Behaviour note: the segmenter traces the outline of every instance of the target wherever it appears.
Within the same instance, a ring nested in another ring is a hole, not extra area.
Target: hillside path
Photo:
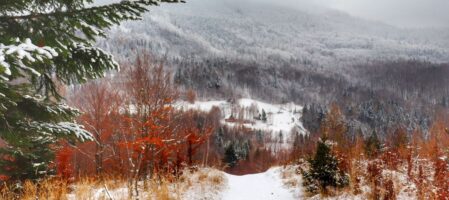
[[[281,179],[278,173],[272,170],[267,170],[269,171],[263,173],[246,175],[240,176],[232,175],[225,173],[225,175],[228,180],[228,188],[224,191],[223,196],[223,200],[291,200],[295,199],[293,194],[291,191],[284,187]]]

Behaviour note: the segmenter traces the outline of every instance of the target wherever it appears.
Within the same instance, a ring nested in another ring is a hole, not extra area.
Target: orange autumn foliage
[[[57,175],[62,178],[64,179],[68,179],[71,177],[72,177],[73,172],[72,163],[71,165],[73,153],[73,149],[67,146],[65,146],[56,153],[56,165]]]
[[[197,98],[195,91],[191,89],[189,89],[186,93],[186,95],[185,93],[186,99],[187,101],[192,104],[195,103],[195,102]]]
[[[134,63],[129,65],[125,64],[124,73],[114,77],[121,84],[118,85],[110,79],[103,79],[80,87],[72,101],[76,105],[85,113],[77,119],[94,135],[95,140],[79,144],[73,149],[72,174],[77,177],[94,175],[113,174],[127,177],[146,176],[155,173],[173,173],[181,171],[182,167],[201,163],[197,162],[207,156],[208,150],[202,148],[209,138],[218,122],[216,118],[205,117],[206,113],[190,111],[179,111],[173,108],[173,104],[178,98],[178,93],[172,84],[170,73],[166,71],[162,65],[155,65],[150,62],[148,55],[139,56]]]
[[[434,175],[435,184],[437,187],[436,195],[438,200],[445,200],[449,199],[449,176],[448,163],[444,160],[440,158],[439,158],[434,161],[435,174]]]

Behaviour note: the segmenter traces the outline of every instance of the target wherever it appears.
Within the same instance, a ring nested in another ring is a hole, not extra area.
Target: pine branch
[[[0,21],[5,20],[33,20],[41,18],[56,17],[66,17],[76,15],[81,15],[89,13],[105,12],[113,9],[126,10],[133,13],[137,14],[140,12],[148,11],[148,9],[144,7],[153,5],[156,6],[160,3],[185,3],[185,0],[145,0],[131,1],[127,0],[129,1],[124,1],[117,3],[80,9],[76,9],[64,11],[57,11],[46,13],[34,13],[27,15],[20,15],[16,16],[6,15],[0,16]]]

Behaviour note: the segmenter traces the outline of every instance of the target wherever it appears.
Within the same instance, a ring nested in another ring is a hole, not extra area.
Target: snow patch
[[[296,199],[294,193],[287,188],[282,181],[281,176],[281,170],[280,166],[275,168],[272,168],[267,171],[263,173],[240,176],[225,174],[228,181],[228,188],[223,193],[223,200],[248,200],[252,199],[263,200],[292,200]]]
[[[48,59],[52,59],[58,55],[55,49],[46,46],[42,47],[38,47],[32,43],[31,39],[26,38],[23,43],[17,38],[17,44],[9,45],[5,45],[0,42],[0,65],[1,69],[0,72],[7,76],[11,76],[11,68],[10,70],[11,65],[18,64],[19,67],[25,70],[29,71],[36,76],[40,76],[40,73],[34,69],[25,65],[23,61],[36,62],[36,59],[41,62],[44,58]]]

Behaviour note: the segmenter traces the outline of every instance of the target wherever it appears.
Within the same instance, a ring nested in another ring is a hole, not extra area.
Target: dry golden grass
[[[299,179],[300,175],[299,175],[296,167],[292,166],[285,166],[287,167],[282,167],[280,173],[281,179],[283,180],[283,184],[288,188],[296,188],[301,186],[301,180]]]
[[[5,184],[6,185],[2,185],[0,191],[0,199],[4,199],[7,200],[12,199],[16,199],[16,194],[13,192],[11,190],[10,186],[9,186]]]
[[[37,186],[33,183],[30,181],[26,181],[24,185],[24,189],[23,193],[27,195],[22,198],[25,200],[31,200],[37,196]]]
[[[14,192],[11,186],[4,186],[0,188],[0,200],[14,200],[18,199],[29,200],[41,199],[52,200],[105,200],[110,199],[109,195],[113,196],[113,200],[128,200],[133,198],[129,196],[131,190],[128,186],[127,181],[122,178],[112,177],[94,178],[82,178],[71,184],[58,179],[52,179],[44,180],[39,182],[25,181],[21,192]],[[139,183],[139,195],[140,199],[158,200],[180,200],[186,191],[194,187],[204,187],[202,188],[213,187],[219,188],[224,184],[225,180],[224,176],[216,171],[209,169],[204,169],[192,172],[187,169],[182,176],[178,178],[172,177],[161,177],[146,181],[146,185]]]
[[[3,185],[0,191],[0,199],[5,200],[13,200],[17,199],[30,200],[40,199],[57,200],[64,200],[68,198],[66,197],[67,191],[67,185],[64,181],[56,180],[44,180],[44,181],[37,183],[30,181],[25,181],[23,184],[23,189],[19,192],[13,190],[11,185]]]
[[[76,199],[84,200],[88,200],[92,195],[93,186],[96,185],[94,181],[91,179],[82,179],[73,186],[74,188],[74,195]]]
[[[224,180],[224,177],[223,176],[219,176],[215,175],[216,176],[210,176],[209,179],[211,181],[208,181],[214,185],[219,185],[223,184]]]
[[[29,200],[41,199],[52,200],[67,200],[71,193],[74,200],[75,199],[85,200],[92,199],[91,196],[93,190],[98,183],[99,182],[92,179],[82,179],[69,187],[67,181],[56,179],[47,179],[39,182],[34,182],[27,180],[23,183],[23,189],[19,192],[11,190],[12,186],[3,186],[0,191],[0,199],[5,200],[16,200],[14,199]],[[73,187],[75,189],[72,194],[69,189]]]
[[[153,196],[149,198],[151,199],[170,200],[178,199],[177,198],[170,195],[170,187],[168,182],[163,180],[158,183],[154,182],[156,181],[152,181],[151,180],[149,193],[154,195],[151,195]]]

